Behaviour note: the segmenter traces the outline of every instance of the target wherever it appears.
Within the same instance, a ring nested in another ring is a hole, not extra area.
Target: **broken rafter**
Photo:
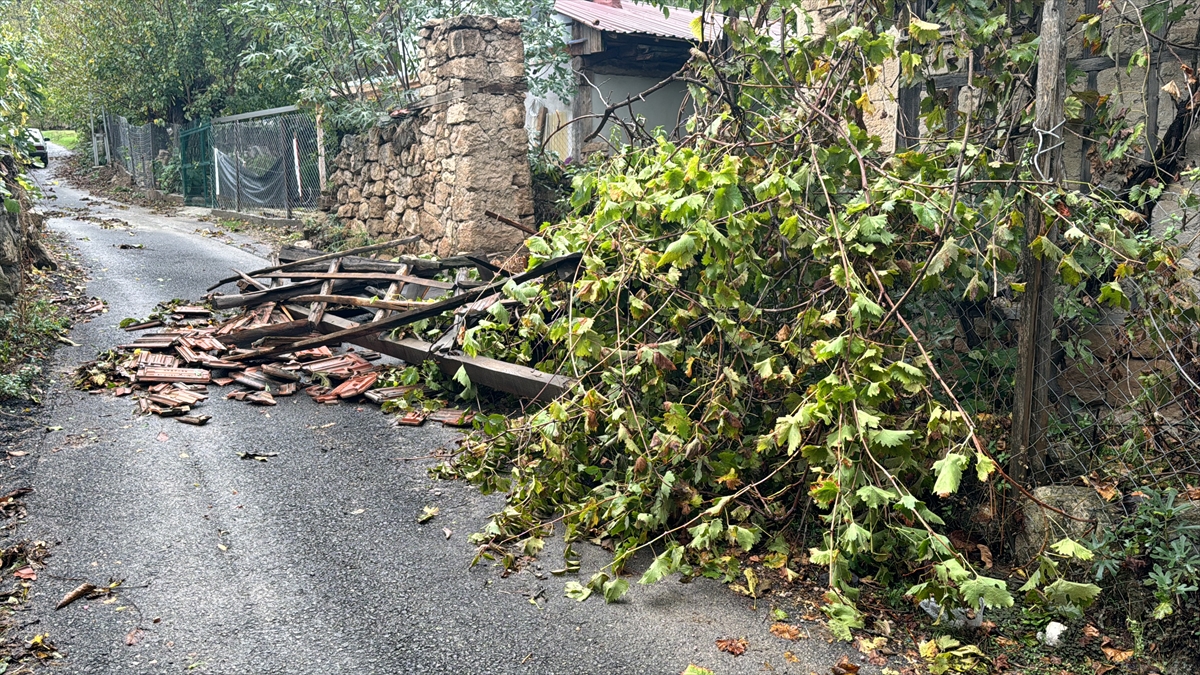
[[[379,352],[411,364],[421,363],[426,360],[433,360],[442,372],[450,376],[456,374],[460,368],[466,372],[472,383],[523,398],[550,402],[569,392],[578,381],[566,376],[542,372],[533,368],[486,357],[473,357],[465,355],[436,353],[431,343],[411,338],[395,340],[369,333],[350,340],[356,345]],[[343,332],[360,324],[327,314],[318,328],[328,333]]]
[[[294,298],[295,302],[317,302],[382,310],[392,310],[405,311],[428,306],[434,303],[415,301],[395,301],[366,299],[354,296],[332,295],[307,295]],[[320,323],[319,318],[314,318],[313,323]]]
[[[368,246],[359,247],[340,252],[326,254],[260,269],[250,273],[251,276],[288,269],[303,264],[309,264],[328,261],[362,253],[372,252],[389,248],[393,248],[407,244],[419,239],[419,237],[408,237]],[[210,292],[227,283],[240,279],[239,274],[222,279],[205,290]]]
[[[454,284],[403,274],[339,272],[335,273],[319,272],[307,272],[285,273],[278,272],[260,275],[264,278],[281,278],[295,280],[323,280],[327,279],[346,280],[381,281],[395,281],[424,286],[437,289],[448,289],[453,288]]]
[[[377,322],[360,325],[320,337],[299,341],[288,347],[278,347],[232,356],[228,360],[241,361],[265,358],[285,352],[339,343],[370,334],[392,329],[441,314],[469,303],[482,296],[497,292],[510,281],[519,284],[567,269],[577,270],[582,254],[574,253],[547,261],[522,274],[500,280],[486,286],[459,294],[442,301],[431,303],[424,307],[410,310]]]

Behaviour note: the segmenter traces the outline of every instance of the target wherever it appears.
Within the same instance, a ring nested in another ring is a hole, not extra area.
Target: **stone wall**
[[[328,187],[332,210],[353,229],[375,236],[419,235],[420,240],[408,248],[413,251],[446,255],[458,252],[510,253],[521,245],[525,234],[484,215],[486,209],[532,226],[533,208],[524,103],[526,88],[520,21],[471,15],[429,22],[422,30],[419,46],[423,57],[418,101],[392,119],[359,136],[345,138]]]

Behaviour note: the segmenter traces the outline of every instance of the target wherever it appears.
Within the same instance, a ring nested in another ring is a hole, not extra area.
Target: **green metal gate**
[[[186,204],[209,207],[215,207],[213,173],[213,151],[211,129],[211,124],[207,122],[200,122],[194,128],[183,130],[180,134],[181,172],[182,193]]]

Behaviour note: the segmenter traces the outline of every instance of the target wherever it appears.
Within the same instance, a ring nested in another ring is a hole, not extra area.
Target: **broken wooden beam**
[[[313,329],[310,323],[305,319],[231,332],[223,337],[225,343],[240,347],[247,347],[265,337],[290,337],[301,336],[311,333]]]
[[[429,302],[413,301],[396,301],[376,300],[354,296],[334,295],[304,295],[292,299],[297,302],[324,302],[330,304],[361,307],[373,309],[405,311],[433,304]],[[318,318],[313,320],[319,322]]]
[[[322,280],[326,279],[404,282],[436,289],[448,290],[453,288],[455,284],[402,274],[343,272],[332,273],[324,272],[275,272],[262,275],[262,278],[278,278],[296,280]]]
[[[242,294],[220,295],[212,295],[210,302],[216,309],[227,309],[270,302],[280,302],[289,300],[299,295],[310,294],[318,289],[323,284],[318,280],[305,282],[272,288],[264,291],[256,291]],[[366,283],[356,280],[342,280],[334,283],[334,288],[340,291],[352,288],[360,288]]]
[[[393,248],[407,244],[419,239],[419,237],[407,237],[369,246],[358,247],[335,253],[330,253],[304,259],[303,264],[309,264],[328,261],[357,254],[377,251],[389,248]],[[301,261],[295,261],[260,269],[250,273],[250,277],[265,273],[288,269],[298,264]],[[240,275],[235,275],[221,280],[206,290],[210,292],[227,283],[241,279]]]
[[[431,343],[411,338],[397,340],[370,333],[350,340],[353,344],[382,353],[410,364],[418,364],[426,360],[433,360],[442,372],[453,377],[461,367],[474,384],[528,399],[549,402],[569,393],[578,381],[569,377],[543,372],[532,368],[485,357],[435,353]],[[332,315],[326,315],[317,329],[327,333],[344,331],[360,324]],[[304,308],[292,307],[292,311],[303,314]]]
[[[573,253],[544,262],[533,269],[510,278],[501,279],[490,285],[462,293],[438,302],[430,303],[425,307],[409,310],[383,320],[359,325],[319,337],[299,341],[288,347],[277,347],[231,356],[227,360],[240,361],[266,358],[280,353],[348,341],[354,338],[400,327],[427,318],[431,318],[469,303],[484,295],[497,292],[510,281],[519,284],[567,269],[576,270],[582,257],[580,253]]]

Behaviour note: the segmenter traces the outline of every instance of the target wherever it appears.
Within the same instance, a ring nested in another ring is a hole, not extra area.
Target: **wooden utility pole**
[[[1036,197],[1028,194],[1024,210],[1025,244],[1021,264],[1024,271],[1025,291],[1022,297],[1014,403],[1009,474],[1019,484],[1043,471],[1046,453],[1049,407],[1049,391],[1053,374],[1051,359],[1053,318],[1054,279],[1057,269],[1056,261],[1034,256],[1030,245],[1041,235],[1054,242],[1057,237],[1056,221],[1043,216],[1043,206]],[[1064,134],[1066,4],[1066,0],[1045,0],[1042,13],[1036,99],[1036,114],[1033,132],[1036,149],[1032,164],[1034,178],[1045,183],[1061,183],[1064,173],[1062,150]],[[1048,188],[1045,184],[1032,187],[1035,192],[1044,193]]]

